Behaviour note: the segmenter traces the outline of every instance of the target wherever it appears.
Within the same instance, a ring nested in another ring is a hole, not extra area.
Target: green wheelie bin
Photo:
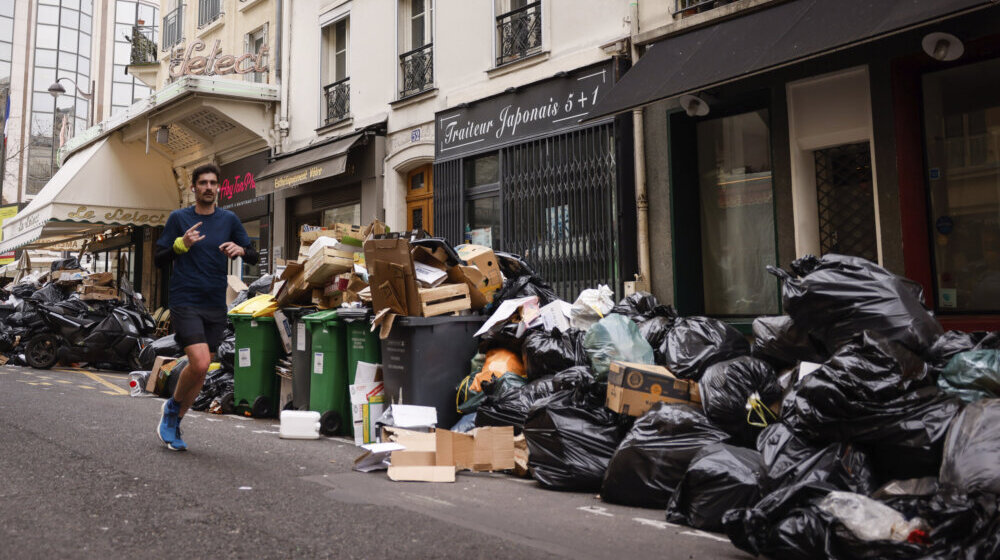
[[[357,365],[358,361],[376,364],[381,363],[381,354],[378,336],[371,331],[372,314],[369,308],[343,308],[338,310],[338,315],[345,324],[347,363],[348,385],[355,384]],[[350,394],[345,394],[346,400],[343,410],[351,412]],[[345,422],[347,435],[353,436],[353,422]]]
[[[312,347],[309,409],[321,413],[320,430],[323,435],[342,435],[347,433],[346,426],[353,424],[349,405],[347,363],[347,354],[345,346],[344,323],[338,316],[338,310],[325,310],[302,317],[311,334],[312,340]]]
[[[273,317],[259,317],[255,318],[250,315],[230,314],[235,331],[234,386],[234,403],[236,413],[257,417],[272,417],[276,412],[279,389],[279,378],[275,373],[281,345]]]

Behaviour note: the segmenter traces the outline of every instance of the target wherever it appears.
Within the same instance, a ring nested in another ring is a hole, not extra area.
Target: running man
[[[187,448],[181,437],[180,422],[202,389],[212,356],[221,342],[227,322],[226,290],[227,259],[242,257],[248,264],[257,264],[259,257],[238,217],[231,211],[216,207],[221,171],[215,164],[205,164],[193,170],[191,188],[195,198],[195,205],[171,212],[156,246],[155,262],[161,268],[174,263],[169,283],[169,305],[171,321],[178,345],[183,348],[188,360],[180,375],[173,397],[164,402],[157,436],[170,450],[183,451]]]

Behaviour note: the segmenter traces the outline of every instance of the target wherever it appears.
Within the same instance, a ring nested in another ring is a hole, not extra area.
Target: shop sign
[[[552,78],[511,93],[507,93],[471,104],[467,107],[438,112],[436,120],[435,149],[437,158],[449,158],[459,155],[475,152],[545,134],[549,134],[575,127],[580,119],[585,118],[598,101],[610,90],[612,85],[612,63],[608,62],[577,70],[564,76]]]
[[[198,38],[186,47],[181,46],[174,49],[169,67],[169,77],[176,78],[187,75],[217,75],[259,73],[268,72],[268,48],[266,44],[261,46],[259,53],[246,53],[238,56],[230,54],[222,54],[221,40],[216,40],[209,56],[193,55],[197,51],[205,51],[206,43]]]
[[[17,215],[18,209],[18,205],[14,204],[15,205],[0,206],[0,242],[3,238],[2,233],[2,225],[4,221]],[[8,251],[8,252],[0,254],[0,265],[8,264],[14,261],[15,257],[15,251]]]
[[[218,205],[222,208],[228,208],[257,199],[256,178],[266,165],[269,151],[262,151],[220,167],[221,174],[218,201]]]

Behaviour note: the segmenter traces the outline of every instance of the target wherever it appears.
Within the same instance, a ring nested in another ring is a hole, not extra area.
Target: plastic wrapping
[[[57,259],[51,263],[51,271],[68,270],[77,270],[82,268],[78,259],[79,258],[73,257],[62,259]]]
[[[216,358],[220,363],[224,371],[234,372],[234,366],[235,355],[235,334],[227,332],[223,340],[217,349],[216,354]]]
[[[714,364],[707,369],[699,382],[699,386],[702,405],[708,419],[742,443],[752,445],[763,428],[777,420],[777,416],[769,407],[781,401],[782,393],[775,372],[767,362],[747,355],[730,360]]]
[[[606,387],[580,377],[556,382],[558,386],[567,381],[577,380],[581,384],[573,388],[562,389],[536,402],[530,411],[524,425],[524,433],[529,452],[529,464],[532,476],[544,486],[553,489],[584,491],[597,491],[613,454],[628,430],[630,418],[620,416],[603,406]]]
[[[523,364],[519,355],[502,348],[496,348],[487,352],[483,367],[479,373],[475,375],[470,388],[473,391],[481,391],[483,384],[493,379],[498,378],[508,373],[514,374],[516,376],[525,377]]]
[[[62,288],[53,283],[49,283],[40,289],[32,293],[28,298],[36,302],[45,303],[57,303],[66,300],[68,296]]]
[[[570,320],[572,327],[586,331],[603,318],[610,313],[615,304],[613,300],[614,293],[607,285],[601,285],[597,288],[583,290],[570,309]]]
[[[761,498],[757,480],[762,468],[760,452],[721,443],[707,446],[695,455],[666,508],[666,521],[684,523],[694,528],[715,531],[723,529],[722,517],[730,509],[750,507]]]
[[[780,488],[806,482],[823,482],[839,489],[867,495],[873,491],[876,484],[870,459],[866,453],[855,445],[844,443],[832,443],[822,447],[815,446],[797,436],[782,422],[767,427],[758,437],[757,448],[761,453],[764,466],[759,482],[762,492],[768,494]]]
[[[602,499],[609,502],[639,507],[664,508],[687,469],[694,456],[703,448],[709,445],[727,441],[730,436],[710,423],[700,411],[692,406],[683,404],[657,403],[644,415],[637,420],[614,454],[605,476],[601,490]]]
[[[941,326],[924,306],[919,284],[893,274],[873,263],[861,258],[832,254],[828,254],[819,259],[807,256],[792,263],[792,268],[799,277],[769,265],[767,270],[782,279],[783,308],[799,328],[807,331],[822,343],[828,353],[833,353],[863,331],[876,332],[917,352],[926,352],[942,333]]]
[[[652,364],[654,360],[652,348],[641,335],[637,326],[633,321],[622,315],[612,314],[602,319],[591,328],[585,335],[583,345],[590,359],[593,370],[598,379],[606,379],[612,361],[618,361],[647,364]]]
[[[907,541],[913,531],[926,531],[927,527],[925,521],[919,518],[907,520],[903,514],[873,499],[855,493],[836,491],[832,491],[819,503],[818,508],[827,513],[853,533],[854,536],[863,541],[877,541],[882,540]]]
[[[820,346],[815,343],[806,331],[797,327],[791,317],[786,316],[764,316],[756,318],[753,322],[752,329],[754,340],[751,349],[752,356],[765,360],[777,369],[791,367],[802,361],[821,363],[825,360],[827,356]]]
[[[637,292],[621,300],[611,311],[628,317],[638,324],[640,333],[654,350],[654,358],[658,364],[663,362],[663,355],[658,351],[670,330],[673,326],[678,316],[672,306],[660,304],[654,295],[645,292]]]
[[[812,560],[826,557],[825,550],[827,535],[833,522],[832,517],[816,508],[815,504],[837,489],[823,482],[805,482],[789,486],[767,495],[752,507],[731,509],[723,515],[723,530],[736,547],[756,556],[761,555],[771,558],[785,560]]]
[[[552,375],[571,367],[589,365],[590,360],[583,346],[584,333],[575,329],[571,329],[565,332],[555,329],[548,331],[541,329],[531,329],[525,335],[522,350],[522,357],[528,379],[532,380]]]
[[[800,381],[791,402],[792,428],[813,440],[825,442],[847,442],[867,444],[871,452],[877,474],[886,478],[911,478],[933,474],[940,467],[941,447],[950,422],[961,407],[961,402],[942,393],[931,379],[922,360],[902,346],[875,334],[865,333],[861,340],[844,347],[820,368]]]
[[[1000,494],[1000,399],[984,399],[969,405],[956,417],[949,430],[945,441],[942,465],[939,478],[942,484],[953,486],[963,492],[979,490]]]
[[[518,332],[520,328],[520,323],[508,322],[501,327],[492,329],[481,336],[478,349],[482,354],[494,349],[505,349],[520,355],[523,350],[524,336],[518,336]]]
[[[537,401],[549,396],[555,392],[555,385],[553,377],[542,378],[525,384],[523,379],[517,378],[520,382],[513,380],[509,374],[503,378],[483,385],[484,398],[478,408],[476,418],[476,426],[513,426],[515,435],[522,432],[526,419],[531,408]]]
[[[1000,396],[1000,350],[975,350],[958,353],[954,355],[943,369],[938,379],[938,385],[942,390],[967,402],[971,402],[985,398],[995,398]]]
[[[750,345],[744,336],[735,328],[720,320],[706,317],[687,317],[677,319],[665,339],[660,351],[664,358],[664,364],[677,378],[699,380],[706,368],[715,363],[750,354]]]

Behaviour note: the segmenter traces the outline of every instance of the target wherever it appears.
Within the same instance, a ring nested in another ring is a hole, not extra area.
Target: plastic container
[[[291,326],[292,332],[291,338],[292,344],[291,360],[292,364],[292,407],[297,410],[309,410],[311,368],[311,356],[312,338],[301,318],[317,311],[317,307],[288,307],[282,309]]]
[[[383,372],[386,399],[391,403],[430,406],[437,408],[438,426],[449,428],[457,421],[458,415],[456,408],[456,387],[463,378],[469,375],[470,361],[477,351],[478,341],[472,336],[488,318],[481,316],[457,316],[453,317],[398,317],[394,323],[391,332],[381,345]]]
[[[320,413],[312,411],[303,411],[283,410],[280,414],[280,420],[279,437],[283,439],[318,439],[320,436]]]
[[[354,384],[356,380],[356,370],[358,361],[376,364],[381,363],[381,353],[380,342],[376,333],[371,332],[371,324],[373,316],[369,308],[342,308],[338,310],[338,315],[345,324],[348,385]],[[347,435],[353,436],[353,423],[347,423],[346,428]],[[350,397],[347,393],[347,400],[344,404],[344,410],[351,411]]]
[[[273,417],[277,409],[279,380],[275,372],[281,344],[274,323],[273,317],[262,317],[254,318],[250,315],[230,314],[235,331],[234,388],[234,403],[236,413],[258,417]]]
[[[353,422],[349,405],[348,384],[344,324],[339,318],[337,310],[325,310],[302,317],[312,337],[311,359],[312,363],[310,389],[309,409],[321,413],[321,433],[326,436],[347,434],[347,426]]]

